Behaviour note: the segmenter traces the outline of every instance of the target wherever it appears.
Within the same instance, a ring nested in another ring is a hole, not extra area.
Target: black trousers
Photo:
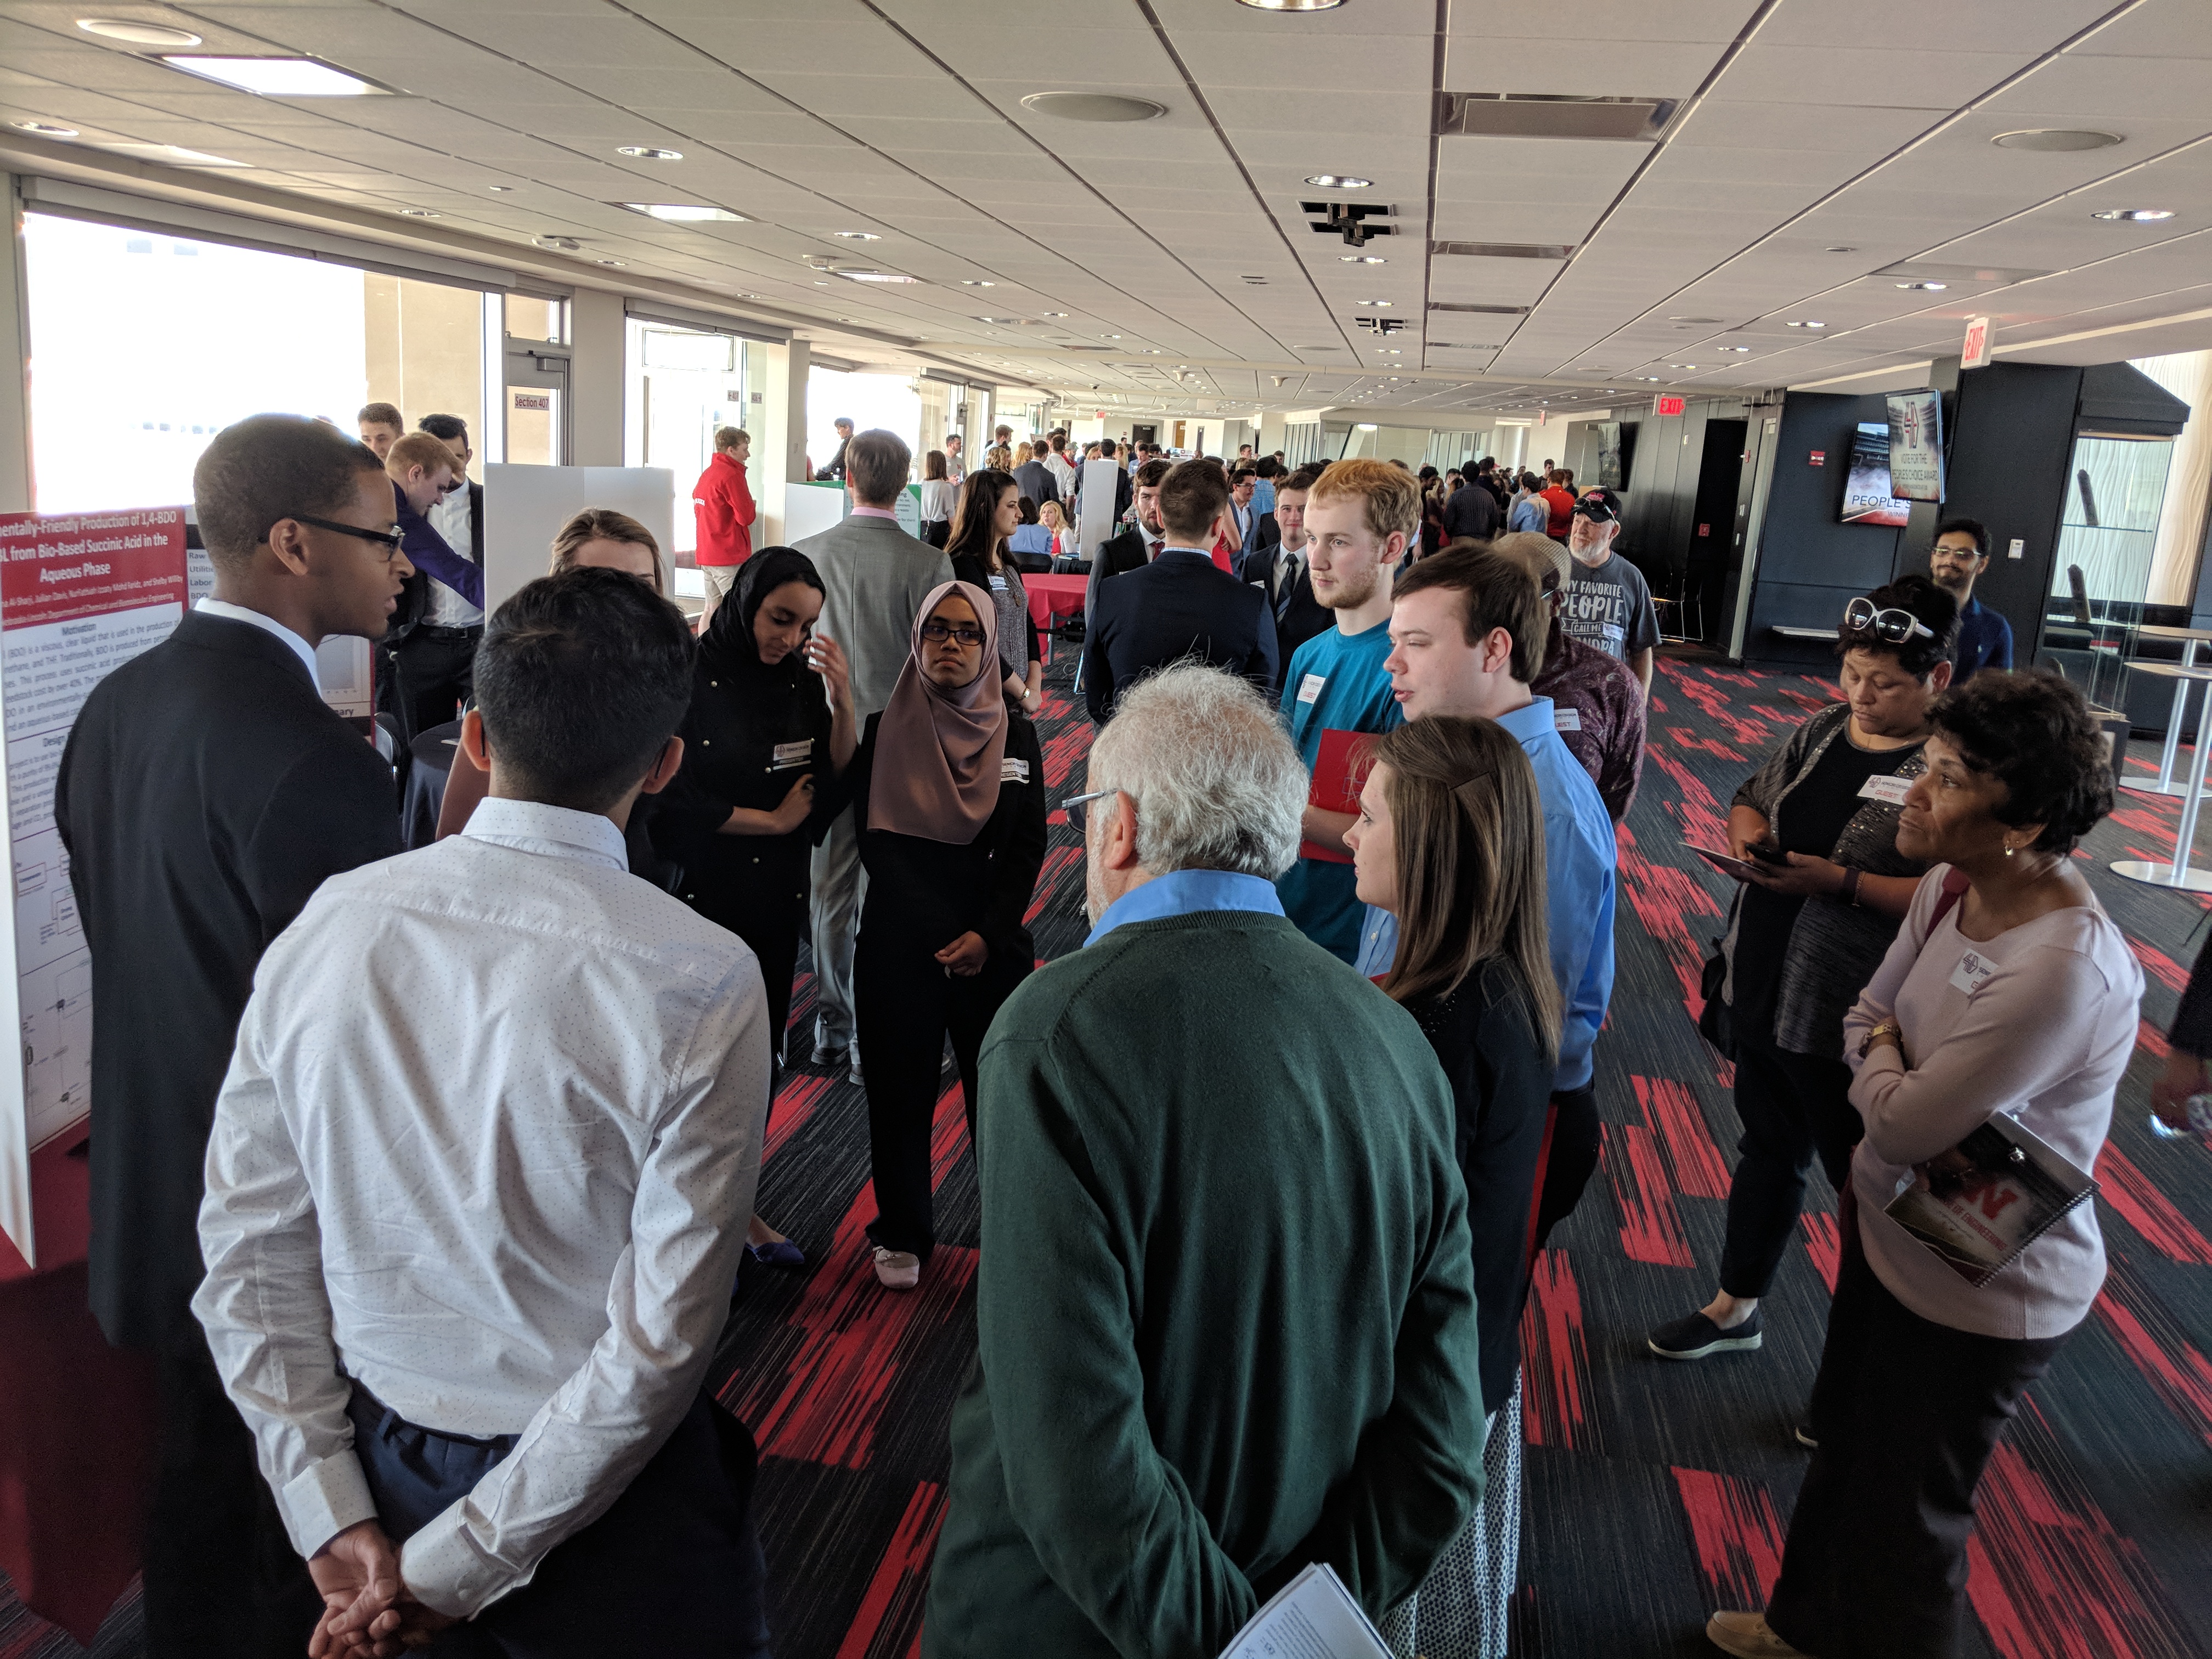
[[[456,629],[424,625],[418,626],[390,653],[395,680],[393,700],[388,706],[401,720],[410,743],[424,730],[454,720],[458,706],[472,691],[474,656],[483,632],[481,626]]]
[[[604,1513],[548,1552],[529,1583],[439,1637],[427,1651],[440,1659],[591,1659],[614,1654],[652,1655],[656,1659],[768,1659],[764,1562],[749,1515],[754,1454],[746,1428],[702,1393],[666,1441]],[[513,1451],[514,1437],[479,1439],[441,1434],[407,1422],[357,1386],[348,1412],[355,1424],[355,1448],[386,1534],[401,1542],[467,1492]]]
[[[1601,1133],[1593,1084],[1552,1096],[1549,1145],[1538,1200],[1533,1244],[1540,1250],[1553,1227],[1574,1211],[1600,1158]]]
[[[1822,1659],[1949,1659],[1960,1650],[1975,1487],[2023,1395],[2045,1372],[2064,1337],[2026,1341],[1990,1338],[1933,1323],[1908,1310],[1875,1277],[1850,1225],[1808,1420],[1818,1446],[1801,1487],[1789,1530],[1781,1575],[1765,1611],[1770,1626],[1790,1644]]]
[[[933,1249],[933,1121],[946,1037],[950,1035],[963,1090],[971,1146],[975,1142],[977,1060],[984,1035],[1000,1007],[1033,969],[1032,960],[1005,960],[995,951],[975,977],[947,976],[929,950],[903,942],[875,941],[864,931],[856,945],[854,975],[857,1036],[868,1099],[873,1188],[878,1213],[867,1230],[876,1245],[928,1259]]]
[[[1740,1159],[1731,1178],[1719,1287],[1731,1297],[1764,1297],[1796,1229],[1812,1160],[1816,1154],[1838,1194],[1846,1191],[1852,1152],[1863,1133],[1863,1121],[1847,1097],[1852,1074],[1842,1060],[1787,1051],[1774,1045],[1771,1030],[1740,1033],[1734,1097],[1744,1130],[1739,1143]]]
[[[158,1469],[148,1512],[143,1559],[146,1650],[150,1659],[204,1656],[212,1659],[300,1659],[324,1608],[304,1563],[293,1548],[268,1486],[258,1472],[252,1434],[222,1387],[200,1325],[187,1315],[155,1357],[161,1421]]]

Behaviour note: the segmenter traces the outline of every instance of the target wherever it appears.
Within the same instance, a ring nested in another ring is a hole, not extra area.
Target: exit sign
[[[1653,398],[1653,414],[1656,416],[1680,416],[1685,413],[1686,401],[1681,395],[1657,394]]]
[[[1991,360],[1992,348],[1989,318],[1977,317],[1970,319],[1962,345],[1961,367],[1967,369],[1986,367]]]

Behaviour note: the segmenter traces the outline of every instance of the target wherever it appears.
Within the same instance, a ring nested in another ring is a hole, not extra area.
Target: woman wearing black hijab
[[[781,1060],[799,939],[807,926],[810,852],[816,832],[829,821],[813,786],[843,771],[858,744],[847,660],[836,641],[811,634],[823,602],[823,585],[811,560],[788,547],[758,550],[742,567],[732,593],[714,611],[699,642],[692,702],[678,733],[685,744],[682,767],[653,821],[656,846],[684,869],[677,893],[702,915],[744,939],[760,963],[772,1020],[772,1054]],[[754,1255],[771,1265],[800,1266],[799,1251],[756,1218],[751,1228]]]

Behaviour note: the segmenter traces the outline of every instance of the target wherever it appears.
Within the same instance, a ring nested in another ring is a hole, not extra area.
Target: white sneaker
[[[880,1283],[887,1289],[902,1291],[912,1291],[918,1285],[921,1267],[919,1257],[915,1254],[892,1250],[879,1247],[874,1250],[873,1257],[875,1271]]]
[[[1739,1659],[1810,1659],[1775,1633],[1768,1626],[1763,1612],[1717,1612],[1711,1616],[1705,1631],[1708,1639],[1721,1650]]]

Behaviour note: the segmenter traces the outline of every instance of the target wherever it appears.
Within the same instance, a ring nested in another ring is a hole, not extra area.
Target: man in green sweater
[[[1411,1017],[1284,919],[1271,878],[1296,857],[1306,771],[1262,700],[1232,676],[1188,664],[1165,670],[1125,695],[1092,750],[1088,793],[1067,803],[1085,832],[1091,935],[1085,949],[1032,976],[994,1020],[981,1054],[978,1154],[982,1201],[978,1358],[952,1415],[950,1500],[934,1564],[922,1650],[928,1659],[1213,1659],[1272,1592],[1311,1561],[1328,1562],[1376,1617],[1413,1591],[1480,1495],[1483,1416],[1465,1188],[1453,1154],[1453,1103],[1429,1044]]]

